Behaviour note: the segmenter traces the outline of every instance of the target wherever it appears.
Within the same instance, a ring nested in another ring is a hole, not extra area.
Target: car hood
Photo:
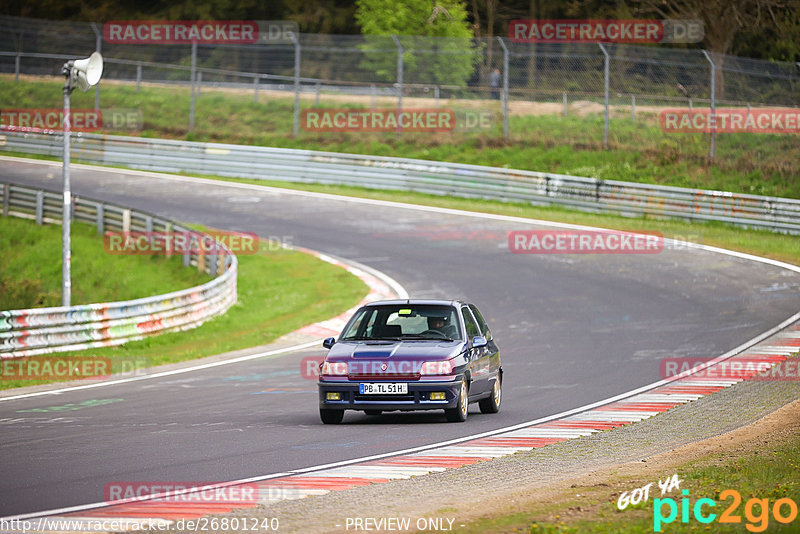
[[[327,356],[328,360],[344,361],[352,359],[401,359],[411,361],[431,361],[451,359],[461,353],[464,347],[464,341],[415,341],[353,341],[337,342],[330,350]]]

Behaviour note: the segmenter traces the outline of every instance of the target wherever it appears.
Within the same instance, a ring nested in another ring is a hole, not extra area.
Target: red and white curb
[[[116,531],[137,530],[144,525],[179,526],[179,520],[195,520],[204,516],[230,513],[234,510],[302,498],[444,471],[533,449],[638,422],[738,383],[764,374],[800,351],[800,322],[797,315],[775,329],[760,341],[744,349],[738,348],[709,362],[707,366],[656,383],[627,394],[548,418],[441,444],[328,465],[230,482],[219,486],[227,487],[245,484],[258,487],[258,498],[245,502],[179,502],[174,497],[158,500],[158,495],[31,514],[2,519],[8,526],[12,520],[26,521],[27,529],[47,532],[90,531],[113,520]],[[724,378],[712,378],[724,361]],[[12,529],[1,532],[23,532],[22,528]],[[708,376],[697,376],[699,371]]]

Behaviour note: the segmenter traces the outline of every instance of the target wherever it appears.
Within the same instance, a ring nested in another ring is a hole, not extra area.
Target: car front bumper
[[[361,383],[371,381],[329,380],[320,380],[318,384],[319,390],[319,405],[321,409],[401,411],[432,410],[455,408],[458,402],[458,396],[462,379],[460,375],[455,377],[440,381],[430,381],[408,382],[408,393],[404,395],[363,395],[359,393]],[[431,400],[429,395],[434,392],[445,392],[445,400]],[[339,392],[341,400],[328,400],[326,395],[330,392]]]

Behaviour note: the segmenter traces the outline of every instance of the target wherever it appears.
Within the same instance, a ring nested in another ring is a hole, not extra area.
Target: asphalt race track
[[[181,221],[284,238],[291,243],[367,264],[392,276],[415,298],[463,298],[476,303],[486,316],[500,345],[505,372],[503,409],[497,415],[482,415],[474,404],[466,424],[446,424],[442,412],[372,416],[349,411],[342,426],[323,426],[318,419],[315,382],[300,377],[300,359],[325,352],[319,349],[162,378],[83,391],[0,402],[0,517],[101,501],[105,484],[123,481],[224,481],[393,451],[507,426],[581,406],[659,380],[659,360],[666,357],[720,355],[781,322],[800,309],[800,274],[727,255],[688,249],[674,249],[655,254],[562,255],[517,255],[508,251],[506,231],[538,228],[529,225],[261,189],[155,178],[113,169],[72,168],[73,194],[131,206]],[[3,181],[61,191],[61,165],[1,160]],[[51,407],[88,402],[81,409],[62,411]]]

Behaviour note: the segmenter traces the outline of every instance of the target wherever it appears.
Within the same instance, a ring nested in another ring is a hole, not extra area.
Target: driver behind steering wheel
[[[428,325],[428,329],[436,331],[440,333],[444,336],[448,338],[452,337],[451,333],[454,328],[447,323],[449,322],[447,317],[441,317],[435,316],[433,317],[428,317],[427,320]]]

